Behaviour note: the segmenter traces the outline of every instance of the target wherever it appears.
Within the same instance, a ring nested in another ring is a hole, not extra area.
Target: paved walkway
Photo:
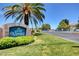
[[[67,32],[47,32],[47,33],[55,35],[63,38],[67,40],[71,40],[75,42],[79,42],[79,33]]]

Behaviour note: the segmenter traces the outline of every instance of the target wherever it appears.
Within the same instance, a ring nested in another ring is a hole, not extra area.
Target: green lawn
[[[5,56],[11,56],[9,55],[14,56],[68,56],[75,55],[73,56],[78,55],[79,55],[79,46],[78,48],[79,44],[78,43],[70,42],[62,39],[56,36],[47,34],[42,34],[44,35],[41,35],[37,37],[35,37],[35,42],[29,45],[20,46],[7,49],[1,50],[0,51],[0,55]],[[76,46],[78,47],[73,47]]]

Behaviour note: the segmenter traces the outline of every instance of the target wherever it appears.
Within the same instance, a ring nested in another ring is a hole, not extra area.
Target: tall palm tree
[[[34,22],[35,26],[39,23],[44,21],[43,20],[45,17],[43,12],[45,11],[44,4],[40,3],[24,3],[22,4],[16,4],[2,8],[5,10],[4,16],[6,17],[6,21],[9,17],[15,18],[14,22],[18,22],[16,21],[22,22],[23,19],[25,25],[29,25],[29,23],[30,21],[32,25]]]

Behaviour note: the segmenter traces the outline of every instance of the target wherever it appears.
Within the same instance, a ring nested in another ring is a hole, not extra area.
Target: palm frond
[[[8,6],[2,9],[6,10],[5,11],[4,16],[6,19],[6,20],[10,17],[15,18],[15,22],[20,21],[20,23],[23,19],[24,21],[24,22],[27,26],[28,24],[26,23],[29,23],[29,19],[32,25],[34,22],[35,26],[39,23],[38,22],[40,23],[41,21],[43,24],[43,19],[45,19],[44,11],[46,11],[44,7],[44,4],[40,3],[22,3],[24,4],[20,3],[22,4],[16,4],[9,6]],[[25,15],[26,15],[26,16],[25,17]]]
[[[22,16],[23,18],[22,14],[18,14],[20,15],[16,16],[16,18],[14,22],[16,23],[16,22],[20,20],[21,22]]]

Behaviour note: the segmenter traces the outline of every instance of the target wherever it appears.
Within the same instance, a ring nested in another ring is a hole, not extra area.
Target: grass
[[[35,42],[29,45],[25,45],[17,47],[10,48],[8,49],[0,50],[0,55],[3,56],[77,56],[78,55],[79,57],[79,46],[78,48],[79,44],[77,43],[76,43],[68,41],[65,40],[56,36],[47,34],[45,34],[35,37]]]

